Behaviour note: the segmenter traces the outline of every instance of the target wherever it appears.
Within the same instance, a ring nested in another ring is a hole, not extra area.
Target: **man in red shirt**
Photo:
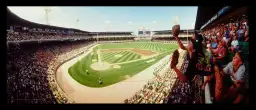
[[[219,42],[218,45],[217,49],[212,49],[211,47],[209,48],[210,50],[213,54],[213,63],[214,63],[220,66],[227,64],[226,63],[227,49],[224,45],[225,43],[224,44],[225,40],[224,42],[223,40]]]

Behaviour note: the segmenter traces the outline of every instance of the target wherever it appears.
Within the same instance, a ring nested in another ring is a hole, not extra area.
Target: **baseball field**
[[[68,69],[68,71],[71,77],[78,82],[83,85],[96,88],[108,86],[119,82],[132,77],[138,73],[144,70],[158,61],[178,48],[178,44],[167,44],[156,42],[129,42],[125,43],[118,43],[100,44],[92,49],[93,51],[78,61]]]

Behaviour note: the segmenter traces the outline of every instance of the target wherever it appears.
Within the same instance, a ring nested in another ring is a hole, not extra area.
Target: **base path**
[[[85,86],[79,83],[70,76],[68,72],[68,68],[87,55],[87,54],[91,52],[89,50],[88,52],[65,63],[58,68],[56,74],[56,78],[59,85],[66,94],[76,102],[74,103],[123,103],[125,99],[126,99],[132,96],[145,85],[148,81],[148,80],[153,78],[154,76],[152,72],[154,70],[151,67],[155,67],[157,66],[153,65],[152,66],[139,73],[128,79],[112,85],[100,88],[94,88]],[[103,82],[104,84],[104,80],[103,78]]]

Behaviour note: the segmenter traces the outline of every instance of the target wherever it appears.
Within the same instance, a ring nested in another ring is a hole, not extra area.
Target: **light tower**
[[[187,45],[189,43],[188,36],[188,29],[187,32]],[[194,29],[194,24],[192,23],[191,25],[191,29]]]
[[[108,29],[109,31],[110,25],[110,21],[106,20],[108,21],[105,21],[106,26],[105,31],[106,33]]]
[[[77,18],[76,23],[77,26],[76,26],[78,30],[78,26],[79,18],[78,20]]]
[[[173,20],[174,25],[179,25],[179,17],[177,16],[175,16],[174,22]],[[173,30],[172,29],[172,31],[173,31]]]
[[[51,10],[50,8],[44,8],[46,20],[46,24],[49,24],[48,13],[52,11]]]
[[[153,26],[151,30],[157,30],[155,29],[156,25],[156,21],[152,21],[152,26]],[[153,31],[151,31],[150,34],[151,38],[153,35]]]

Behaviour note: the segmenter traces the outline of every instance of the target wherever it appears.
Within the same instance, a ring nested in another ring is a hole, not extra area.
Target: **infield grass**
[[[166,44],[154,42],[134,42],[130,43],[123,43],[105,44],[101,44],[94,48],[92,52],[93,52],[93,54],[89,54],[73,65],[68,69],[70,75],[78,82],[86,86],[93,87],[103,87],[117,83],[126,79],[127,77],[125,76],[127,76],[131,77],[147,68],[155,63],[167,55],[168,55],[178,48],[178,44]],[[150,58],[145,59],[141,59],[141,55],[128,51],[120,51],[104,53],[101,53],[101,59],[103,62],[107,62],[111,64],[117,63],[121,63],[122,64],[117,64],[122,68],[113,68],[113,66],[110,66],[110,68],[106,70],[100,71],[93,70],[90,66],[91,64],[96,63],[91,60],[95,59],[98,61],[97,49],[103,50],[104,49],[118,49],[122,48],[123,49],[132,48],[148,50],[158,52],[158,55]],[[98,82],[99,77],[101,77],[103,82],[104,83],[100,84]],[[152,59],[156,59],[155,60],[149,63],[145,62]],[[124,63],[128,61],[132,61],[133,62],[126,63]],[[86,73],[86,71],[87,70],[90,72]]]

